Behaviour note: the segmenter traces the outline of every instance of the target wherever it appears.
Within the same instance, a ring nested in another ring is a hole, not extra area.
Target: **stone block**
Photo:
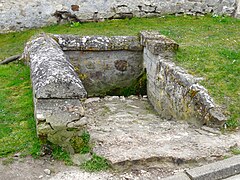
[[[85,130],[87,122],[87,118],[83,117],[85,113],[82,105],[80,99],[38,99],[34,98],[35,116],[37,131],[38,136],[43,140],[47,140],[55,144],[62,146],[63,148],[71,153],[74,153],[74,149],[70,142],[72,138],[80,137],[82,132]]]
[[[87,93],[80,80],[75,72],[73,67],[68,60],[68,59],[57,43],[49,36],[45,34],[41,34],[28,42],[24,50],[24,58],[30,61],[31,75],[32,84],[33,88],[33,91],[35,98],[83,98],[87,96]]]
[[[161,179],[163,180],[190,180],[190,178],[184,173],[178,173],[178,174]]]
[[[104,36],[86,36],[66,35],[54,35],[54,37],[58,42],[61,47],[64,51],[70,50],[87,51],[108,51],[121,50],[138,51],[142,51],[142,47],[139,41],[138,37],[132,36],[114,36],[110,37]]]
[[[172,56],[171,53],[178,49],[178,46],[180,46],[173,41],[174,40],[170,40],[167,38],[161,38],[163,39],[155,40],[147,40],[146,44],[146,48],[149,49],[150,52],[156,55],[162,54],[166,54],[166,56]]]
[[[226,178],[240,173],[240,155],[239,155],[231,158],[206,165],[192,169],[186,171],[186,172],[191,179],[196,180],[209,180],[209,179],[213,180],[217,180]]]

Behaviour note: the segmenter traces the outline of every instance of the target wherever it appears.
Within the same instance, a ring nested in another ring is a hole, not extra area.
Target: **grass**
[[[7,34],[0,34],[0,60],[13,55],[18,54],[23,52],[24,45],[30,37],[41,32],[64,34],[93,35],[105,35],[109,36],[116,35],[136,35],[142,30],[156,30],[173,39],[180,44],[180,48],[177,54],[176,63],[186,68],[192,74],[206,78],[200,83],[206,87],[214,98],[216,102],[226,107],[224,113],[230,117],[226,125],[233,128],[239,126],[240,102],[240,20],[219,16],[214,17],[208,16],[202,17],[180,16],[182,17],[167,16],[160,18],[153,18],[143,19],[137,18],[121,20],[114,20],[97,23],[87,23],[75,25],[68,24],[62,25],[57,25]],[[12,64],[0,66],[0,157],[5,157],[16,152],[21,152],[24,154],[36,154],[40,149],[40,144],[36,136],[35,124],[33,114],[32,94],[29,75],[29,68],[21,63],[10,63]],[[98,157],[93,160],[98,162]]]
[[[3,157],[9,154],[17,152],[22,152],[22,154],[35,154],[40,150],[39,142],[36,136],[35,123],[33,114],[32,92],[29,77],[30,73],[29,70],[26,66],[21,63],[16,63],[5,66],[0,66],[0,157]]]
[[[102,157],[98,156],[95,154],[93,154],[92,158],[90,158],[92,159],[86,162],[81,165],[81,168],[87,171],[94,172],[94,171],[98,171],[107,170],[110,166],[106,159]]]

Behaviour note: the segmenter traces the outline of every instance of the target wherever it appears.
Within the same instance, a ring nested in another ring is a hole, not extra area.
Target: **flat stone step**
[[[182,168],[191,167],[194,165],[200,165],[217,160],[222,159],[224,155],[229,155],[229,148],[233,146],[239,145],[240,132],[222,134],[219,130],[213,129],[196,127],[187,123],[173,120],[169,121],[162,119],[157,115],[148,102],[147,99],[139,99],[135,96],[128,98],[120,97],[106,97],[103,99],[96,99],[92,101],[88,100],[85,104],[87,112],[85,116],[88,118],[88,129],[94,142],[94,152],[106,158],[116,167],[123,167],[127,168],[133,166],[139,166],[168,167]]]

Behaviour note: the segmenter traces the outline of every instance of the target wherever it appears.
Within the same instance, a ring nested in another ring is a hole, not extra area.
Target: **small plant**
[[[82,148],[80,149],[80,153],[83,154],[89,153],[91,150],[91,148],[89,144],[90,138],[90,134],[86,131],[85,130],[81,136],[82,139],[84,144]]]
[[[81,23],[80,25],[80,22],[71,22],[70,27],[75,27],[73,28],[80,27]]]
[[[232,154],[236,155],[240,155],[240,148],[239,148],[235,147],[237,148],[232,148],[231,150]]]
[[[237,119],[232,118],[228,120],[227,119],[226,126],[227,124],[227,128],[232,129],[236,129],[239,125],[239,123]]]
[[[82,164],[81,166],[84,170],[92,172],[94,171],[98,171],[107,170],[110,166],[110,165],[106,159],[95,154],[94,153],[91,159],[91,160],[88,161]]]
[[[75,152],[75,153],[79,153],[84,154],[89,153],[91,150],[90,143],[89,145],[90,138],[90,134],[86,131],[84,131],[81,136],[76,136],[71,139],[70,142]]]
[[[57,160],[61,160],[65,162],[66,165],[72,165],[72,160],[71,162],[70,154],[63,150],[60,146],[52,145],[52,157]]]

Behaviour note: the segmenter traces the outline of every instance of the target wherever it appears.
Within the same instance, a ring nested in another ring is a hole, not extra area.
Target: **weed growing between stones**
[[[89,142],[90,140],[90,134],[86,131],[84,131],[81,136],[76,136],[72,138],[71,138],[70,142],[72,147],[73,147],[75,153],[85,154],[90,152],[91,151],[91,147]]]
[[[52,157],[55,159],[64,161],[66,165],[71,165],[73,164],[71,158],[70,159],[70,154],[65,151],[60,147],[55,145],[52,145],[53,150],[52,153]]]
[[[238,147],[234,148],[232,148],[231,151],[233,155],[240,155],[240,148]]]
[[[94,171],[98,171],[107,170],[110,166],[109,162],[106,159],[95,154],[94,153],[91,159],[91,160],[88,161],[82,164],[81,167],[82,168],[87,171],[93,172]]]
[[[71,22],[70,27],[75,28],[80,27],[81,23],[79,22]]]

